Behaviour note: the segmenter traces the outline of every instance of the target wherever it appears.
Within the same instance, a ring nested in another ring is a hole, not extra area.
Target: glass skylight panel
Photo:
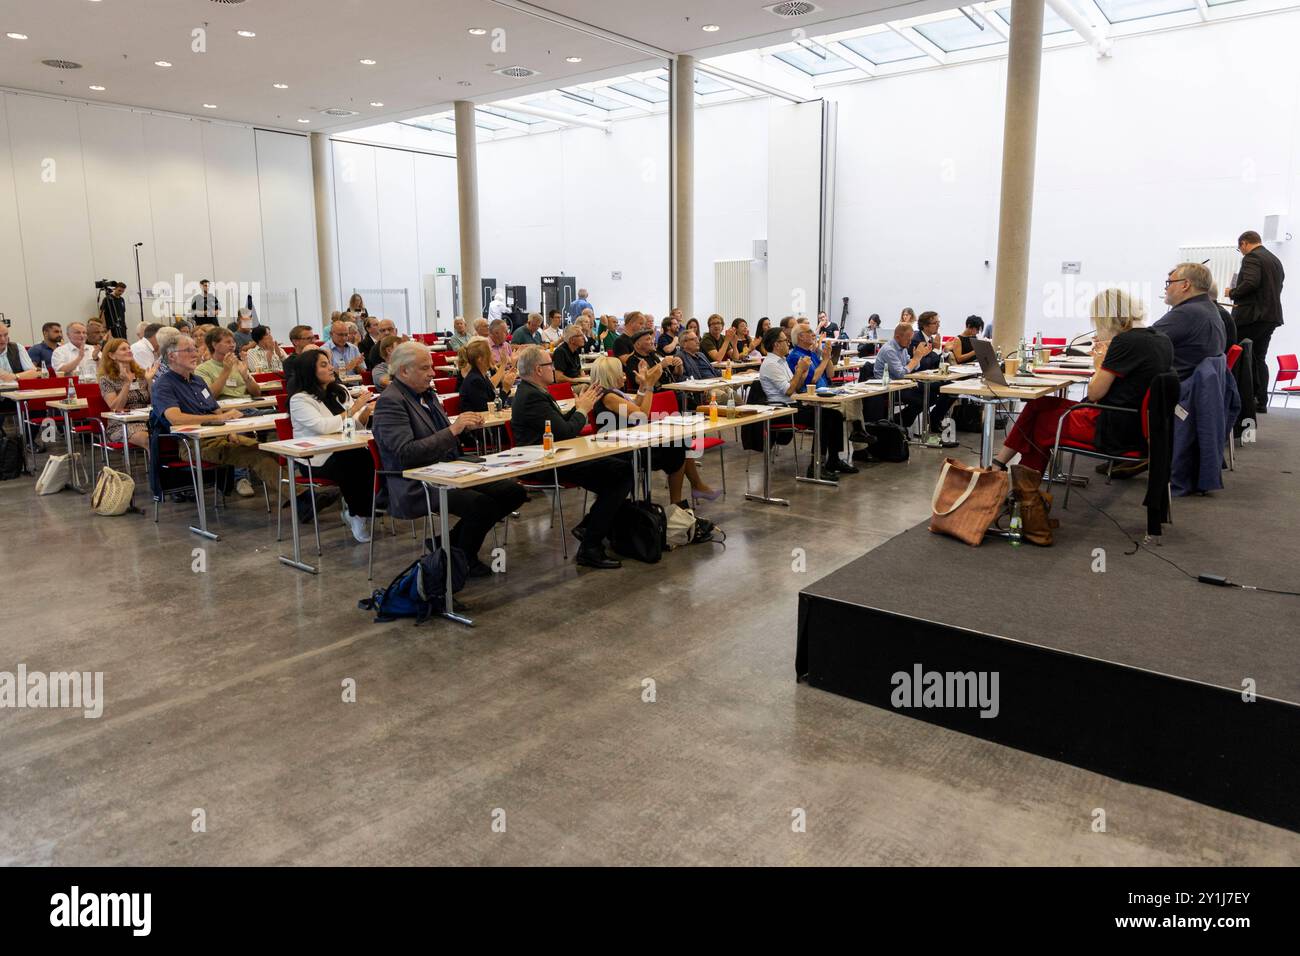
[[[560,92],[566,97],[608,112],[627,109],[631,108],[625,104],[598,93],[586,90],[561,90]]]
[[[594,108],[564,96],[554,96],[545,98],[537,98],[525,101],[525,105],[533,106],[542,109],[568,113],[575,116],[592,116]]]
[[[611,88],[629,96],[654,104],[663,103],[668,100],[668,92],[638,80],[628,80],[620,83],[611,84]]]
[[[773,54],[778,59],[808,75],[819,76],[854,69],[849,63],[829,52],[814,51],[797,45],[795,48]]]
[[[1195,0],[1094,0],[1110,23],[1130,22],[1169,14],[1196,10]]]
[[[713,77],[698,71],[695,76],[694,90],[697,95],[706,96],[717,93],[731,92],[733,88],[719,81]]]
[[[912,59],[923,58],[927,55],[915,45],[896,33],[890,31],[840,40],[839,42],[860,56],[877,65],[882,65]]]
[[[547,122],[540,118],[519,113],[497,106],[478,106],[477,111],[528,125],[535,125]]]
[[[916,31],[945,52],[955,52],[1006,43],[1004,38],[989,25],[984,24],[982,30],[963,14],[956,17],[915,26]]]
[[[1073,28],[1050,7],[1046,7],[1044,13],[1044,21],[1043,36],[1050,36],[1070,32]],[[1011,21],[1011,9],[1007,7],[996,10],[996,15],[1009,25]]]

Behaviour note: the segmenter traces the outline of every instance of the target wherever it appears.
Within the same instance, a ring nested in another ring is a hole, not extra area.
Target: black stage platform
[[[1125,483],[1094,478],[1089,488],[1072,492],[1069,511],[1061,510],[1062,488],[1052,488],[1062,525],[1052,548],[1015,547],[995,538],[974,549],[916,526],[807,588],[800,595],[796,675],[814,686],[998,742],[1300,831],[1300,598],[1200,584],[1144,549],[1129,555],[1145,527],[1144,478]],[[1257,443],[1237,451],[1237,471],[1225,473],[1225,489],[1207,497],[1177,498],[1161,545],[1149,548],[1190,573],[1218,573],[1237,583],[1297,592],[1300,583],[1300,412],[1265,415]],[[982,719],[978,707],[924,706],[919,688],[897,708],[891,701],[908,691],[898,672],[911,675],[922,672],[998,672],[998,714]],[[1093,572],[1098,547],[1105,551],[1105,573]],[[1255,701],[1243,701],[1245,681],[1253,681]]]

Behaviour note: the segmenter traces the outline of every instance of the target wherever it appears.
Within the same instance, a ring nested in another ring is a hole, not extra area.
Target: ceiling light
[[[155,61],[154,65],[160,67],[164,68],[168,68],[172,66],[172,63],[164,60],[158,60],[160,61]]]
[[[246,30],[236,30],[238,36],[246,38],[253,38],[257,35],[255,32]]]
[[[718,32],[721,28],[715,24],[707,24],[702,27],[703,32]]]
[[[582,58],[577,56],[570,56],[566,58],[566,62],[571,63],[578,63],[582,62]]]
[[[101,85],[90,85],[89,89],[93,91],[105,91],[105,87]]]
[[[361,59],[359,64],[370,66],[376,65],[376,61],[372,59]]]
[[[218,108],[216,104],[204,103],[202,108],[210,109],[214,109]]]
[[[379,108],[384,106],[383,102],[374,101],[370,103],[371,107]]]
[[[281,83],[273,83],[273,87],[277,89],[287,89],[289,85]]]
[[[24,34],[15,32],[11,32],[6,34],[8,38],[16,40],[27,40],[28,36]]]
[[[470,35],[479,36],[486,35],[487,31],[485,28],[477,27],[473,28],[469,28],[468,32]]]
[[[470,81],[465,81],[458,81],[459,86],[467,87],[471,85]]]
[[[296,121],[301,124],[306,124],[310,122],[310,119],[300,118]]]

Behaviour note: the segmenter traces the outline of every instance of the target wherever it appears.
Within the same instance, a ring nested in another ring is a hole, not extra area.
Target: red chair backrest
[[[1151,388],[1149,387],[1143,399],[1140,409],[1140,418],[1143,437],[1149,445],[1150,437],[1149,414],[1149,409],[1151,397]]]
[[[1243,350],[1240,345],[1232,345],[1226,354],[1226,359],[1227,367],[1230,372],[1233,369]]]
[[[441,395],[440,400],[445,413],[450,417],[459,415],[461,408],[461,398],[459,394],[454,392]]]
[[[268,372],[254,373],[252,375],[253,380],[259,383],[274,381],[283,381],[284,377],[283,372],[269,371]]]
[[[651,412],[652,419],[660,418],[665,415],[678,413],[680,410],[677,393],[665,390],[653,393],[652,397]]]
[[[436,333],[414,333],[412,337],[415,340],[426,345],[434,343],[438,337]]]
[[[361,378],[361,384],[364,385],[369,386],[373,384],[373,380],[372,371],[363,368],[359,373]]]
[[[290,418],[286,417],[275,420],[275,424],[277,440],[282,441],[287,441],[294,437],[292,422]]]
[[[1043,337],[1041,341],[1042,345],[1050,348],[1049,355],[1056,355],[1064,352],[1069,340],[1065,338],[1053,338]]]
[[[77,383],[76,388],[78,398],[86,400],[88,404],[85,410],[71,413],[73,418],[86,417],[99,417],[110,411],[98,384],[85,384]]]
[[[458,388],[456,380],[450,377],[438,377],[433,380],[434,387],[437,394],[442,395],[454,394],[458,392]]]
[[[289,401],[290,396],[283,390],[273,394],[277,413],[287,414]]]
[[[574,398],[574,391],[571,383],[565,382],[556,382],[547,386],[547,389],[552,398],[558,401],[568,399]]]
[[[1278,355],[1277,357],[1279,372],[1276,381],[1278,383],[1295,379],[1300,368],[1300,361],[1296,354]]]

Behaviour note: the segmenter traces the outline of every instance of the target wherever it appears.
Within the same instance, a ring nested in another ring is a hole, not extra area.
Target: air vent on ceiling
[[[808,0],[784,0],[786,1],[763,7],[766,11],[783,18],[799,17],[814,12],[820,12],[821,8]]]
[[[74,70],[82,68],[82,64],[67,60],[59,59],[46,59],[41,61],[45,65],[56,69],[67,70]]]
[[[538,75],[538,71],[520,66],[512,66],[492,71],[500,75],[515,78],[525,78]]]
[[[222,5],[234,5],[241,4],[245,2],[245,0],[212,0],[212,2]]]
[[[327,115],[337,117],[346,117],[360,115],[355,111],[339,108],[329,108],[320,111],[323,115]]]

